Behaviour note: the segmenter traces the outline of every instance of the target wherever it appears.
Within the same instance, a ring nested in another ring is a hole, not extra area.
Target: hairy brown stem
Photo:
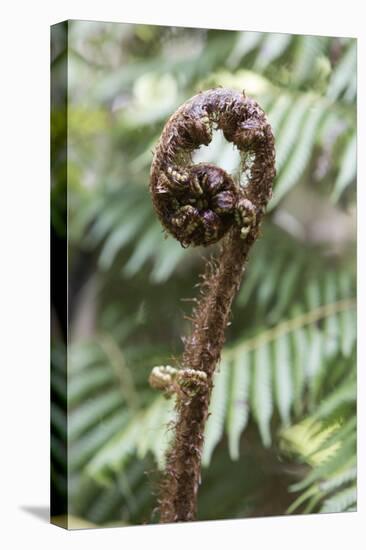
[[[166,367],[160,373],[154,369],[151,382],[155,387],[176,393],[176,407],[177,415],[174,437],[166,457],[166,468],[162,478],[159,502],[161,523],[195,520],[205,426],[213,383],[213,377],[223,347],[233,299],[239,287],[250,248],[258,237],[260,223],[271,194],[271,186],[274,175],[274,141],[270,126],[263,112],[255,101],[231,90],[215,89],[199,94],[181,106],[165,126],[153,160],[150,187],[155,208],[164,228],[184,245],[208,245],[222,239],[218,257],[207,262],[200,289],[201,296],[193,313],[191,334],[186,341],[180,369],[175,376],[175,369]],[[191,154],[194,149],[211,141],[213,128],[221,129],[227,139],[236,145],[242,156],[242,169],[246,174],[247,180],[244,184],[237,181],[221,169],[209,164],[191,165]]]

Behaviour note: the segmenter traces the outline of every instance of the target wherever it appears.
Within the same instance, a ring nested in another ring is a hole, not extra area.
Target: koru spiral
[[[205,246],[218,242],[233,226],[238,228],[242,238],[246,239],[252,228],[259,223],[271,194],[271,184],[275,174],[274,161],[274,138],[265,114],[256,101],[239,92],[222,88],[216,88],[197,94],[182,105],[171,117],[165,125],[155,152],[151,168],[150,187],[154,207],[165,230],[176,238],[184,247],[201,245]],[[211,142],[213,130],[222,130],[225,138],[236,146],[241,155],[242,163],[241,170],[246,172],[247,180],[242,184],[222,169],[209,163],[192,164],[192,153],[196,149]]]

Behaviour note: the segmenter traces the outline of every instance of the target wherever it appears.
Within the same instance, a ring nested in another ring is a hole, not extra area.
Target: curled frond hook
[[[165,126],[156,149],[152,165],[150,186],[154,207],[165,230],[179,240],[183,246],[194,245],[208,245],[219,241],[234,225],[240,230],[242,238],[246,238],[252,226],[257,224],[271,195],[271,183],[274,176],[274,142],[271,128],[263,111],[255,101],[241,93],[221,88],[199,93],[185,103],[174,113]],[[192,152],[200,146],[209,144],[215,129],[221,129],[226,139],[237,147],[243,158],[249,155],[253,157],[246,186],[242,187],[232,176],[220,168],[208,163],[192,164]]]

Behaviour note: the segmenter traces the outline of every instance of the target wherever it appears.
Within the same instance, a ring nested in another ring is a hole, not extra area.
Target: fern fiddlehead
[[[190,521],[195,519],[196,512],[204,429],[213,385],[213,375],[220,358],[230,314],[232,301],[239,287],[249,250],[257,238],[261,221],[272,192],[272,183],[275,173],[275,151],[273,134],[264,112],[254,100],[238,92],[221,88],[201,92],[183,104],[170,118],[164,128],[154,154],[150,177],[150,189],[155,210],[165,230],[176,238],[184,246],[206,246],[220,241],[220,250],[216,258],[207,262],[200,288],[200,297],[193,312],[191,335],[186,339],[180,370],[169,367],[154,367],[149,382],[169,395],[175,392],[177,417],[173,441],[166,455],[166,468],[162,478],[159,500],[160,522]],[[222,130],[226,139],[235,145],[241,154],[242,163],[241,170],[247,176],[243,185],[222,169],[210,163],[192,164],[192,152],[201,145],[209,145],[215,129]]]

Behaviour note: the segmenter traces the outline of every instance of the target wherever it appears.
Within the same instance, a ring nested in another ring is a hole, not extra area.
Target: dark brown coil
[[[259,222],[271,194],[271,185],[275,172],[274,140],[271,128],[263,111],[254,100],[237,91],[221,88],[216,88],[201,92],[184,103],[170,118],[164,128],[155,152],[151,169],[150,188],[154,207],[165,230],[179,240],[183,246],[213,244],[222,238],[233,225],[239,227],[244,239],[250,228]],[[246,171],[247,178],[244,185],[220,168],[208,163],[192,164],[192,152],[202,145],[208,145],[212,138],[213,130],[222,130],[226,139],[237,147],[240,152],[242,160],[241,169]]]

